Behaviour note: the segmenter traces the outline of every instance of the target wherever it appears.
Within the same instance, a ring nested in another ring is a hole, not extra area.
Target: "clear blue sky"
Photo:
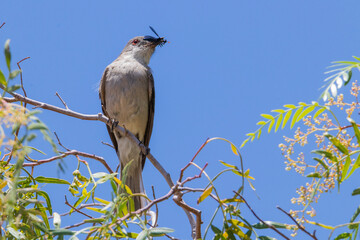
[[[341,1],[328,0],[310,1],[266,0],[252,1],[45,1],[0,1],[0,22],[7,22],[0,32],[0,44],[10,37],[14,69],[18,60],[30,56],[31,58],[22,64],[24,73],[24,84],[29,96],[38,100],[61,106],[54,92],[60,94],[72,110],[84,113],[95,114],[101,111],[97,87],[105,67],[117,57],[128,40],[135,36],[152,34],[147,26],[152,25],[161,36],[165,36],[171,43],[156,51],[150,63],[155,80],[156,94],[155,121],[150,147],[153,154],[176,180],[180,169],[187,163],[207,137],[225,137],[240,146],[246,133],[254,130],[261,114],[290,103],[307,102],[318,99],[325,69],[331,61],[350,59],[352,55],[359,55],[360,34],[358,30],[358,18],[360,2],[355,0]],[[245,196],[256,212],[265,220],[284,222],[291,221],[276,209],[277,204],[287,210],[296,207],[291,205],[290,200],[295,194],[295,189],[307,180],[286,171],[281,153],[278,147],[283,135],[290,135],[291,131],[285,130],[271,135],[263,134],[261,140],[248,145],[243,150],[244,165],[255,179],[256,195],[247,186]],[[82,121],[44,110],[40,117],[54,131],[58,133],[66,147],[103,156],[115,168],[118,160],[114,151],[99,142],[110,141],[103,123]],[[341,224],[349,220],[358,205],[358,198],[349,196],[354,186],[344,184],[340,194],[336,192],[322,196],[317,207],[317,216],[314,220],[331,225]],[[182,239],[189,239],[189,227],[185,214],[171,201],[160,205],[160,225],[177,229],[174,235]],[[197,163],[201,165],[209,162],[208,173],[213,176],[220,168],[219,159],[235,164],[237,160],[226,143],[211,143],[199,156]],[[144,170],[145,186],[149,194],[154,184],[158,196],[169,191],[166,183],[148,161]],[[63,198],[62,187],[53,191],[54,210],[61,213],[67,211]],[[66,158],[67,173],[60,176],[71,181],[71,173],[76,166],[76,158]],[[55,163],[38,169],[37,173],[46,176],[56,176]],[[231,180],[224,177],[222,191],[225,196],[231,195]],[[103,167],[89,160],[94,171],[106,171]],[[63,219],[63,226],[76,222],[76,217]],[[208,211],[210,200],[196,207]],[[245,215],[255,224],[256,219],[244,208]],[[202,218],[207,226],[212,210]],[[321,240],[328,236],[328,232],[317,232]],[[0,57],[0,67],[5,68],[4,60]],[[104,190],[102,196],[109,199],[110,195]],[[194,186],[200,186],[203,181],[194,182]],[[194,205],[194,198],[189,197],[188,201]],[[301,235],[295,239],[303,239]]]

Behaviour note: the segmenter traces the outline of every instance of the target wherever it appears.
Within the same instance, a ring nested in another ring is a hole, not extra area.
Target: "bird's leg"
[[[111,121],[111,131],[115,131],[114,130],[117,126],[119,122],[114,119],[109,120]]]
[[[145,149],[141,151],[143,152],[142,153],[146,156],[150,153],[150,148],[144,145],[145,144],[143,144],[140,140],[138,145],[140,146],[141,150],[142,149],[141,146],[142,145],[143,145],[145,146]]]

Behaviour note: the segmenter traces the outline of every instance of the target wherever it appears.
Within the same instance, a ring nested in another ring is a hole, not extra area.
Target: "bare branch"
[[[101,141],[101,143],[112,148],[113,149],[115,149],[114,146],[106,142]]]
[[[92,219],[93,217],[85,213],[84,213],[70,204],[67,199],[66,195],[65,194],[65,204],[67,205],[75,211],[87,217]]]
[[[63,153],[57,156],[52,157],[47,159],[39,160],[35,162],[29,163],[24,163],[23,166],[26,167],[32,167],[37,166],[42,164],[51,162],[56,160],[61,159],[67,156],[71,155],[80,156],[88,158],[93,159],[102,163],[109,172],[109,173],[113,173],[112,169],[111,169],[103,158],[99,156],[93,155],[95,154],[90,154],[83,152],[82,152],[75,150],[70,150],[68,151]]]
[[[290,240],[290,239],[274,227],[271,225],[262,220],[253,210],[247,202],[238,192],[234,191],[233,192],[242,199],[249,209],[258,220],[269,228],[273,230],[283,237],[285,239]]]
[[[158,216],[158,207],[156,203],[155,205],[156,209],[156,213],[155,211],[156,215],[155,222],[154,221],[153,227],[156,227],[157,226]],[[153,185],[152,188],[153,198],[156,199],[154,187]]]
[[[65,102],[57,92],[56,91],[56,95],[61,101],[67,110],[68,109],[69,109],[66,103]]]
[[[30,58],[31,57],[28,57],[24,58],[18,62],[17,61],[17,65],[20,71],[21,89],[22,87],[23,92],[25,97],[27,97],[27,95],[23,85],[22,69],[21,68],[20,63]],[[26,102],[24,105],[25,109],[26,107]]]
[[[75,209],[80,210],[87,207],[102,206],[102,207],[106,205],[102,203],[91,203],[87,204],[82,204],[77,208]],[[60,214],[60,216],[66,216],[70,214],[71,213],[70,211],[65,213]],[[53,217],[54,216],[49,216],[48,219],[52,219]]]
[[[195,239],[200,239],[202,238],[201,233],[201,223],[202,225],[201,216],[201,211],[191,207],[184,202],[182,198],[181,193],[177,193],[177,194],[173,196],[173,199],[176,204],[186,210],[192,213],[196,216],[196,222],[195,229],[192,229],[196,231],[191,235],[195,235]]]
[[[193,157],[191,161],[183,168],[182,168],[180,173],[179,182],[181,182],[183,177],[184,172],[191,164],[195,159],[200,152],[205,146],[208,142],[209,138],[206,139],[206,140],[200,147],[196,153]]]
[[[5,22],[3,22],[0,27],[0,30],[5,24]]]
[[[66,147],[61,143],[60,139],[57,134],[56,132],[53,132],[56,137],[58,141],[58,144],[65,149],[65,150],[70,151],[70,149]]]
[[[284,213],[289,217],[290,217],[293,222],[295,222],[295,223],[298,227],[298,228],[304,232],[308,235],[315,240],[317,240],[316,236],[315,235],[315,231],[314,234],[309,233],[306,229],[297,222],[291,215],[291,214],[288,213],[280,207],[278,205],[277,208],[278,209]]]

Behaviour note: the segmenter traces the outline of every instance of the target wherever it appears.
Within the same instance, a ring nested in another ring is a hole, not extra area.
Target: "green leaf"
[[[344,78],[344,86],[346,86],[350,81],[352,77],[352,71],[351,69],[348,73],[348,76],[346,81]]]
[[[286,104],[288,105],[284,105],[284,107],[292,109],[295,109],[296,107],[297,106],[290,104]]]
[[[139,233],[136,239],[137,240],[144,240],[149,236],[148,231],[148,229],[144,229],[143,231]]]
[[[274,117],[272,115],[266,114],[261,114],[262,117],[266,119],[273,120],[274,120]]]
[[[303,110],[303,106],[301,107],[299,107],[294,114],[292,119],[290,128],[292,129],[294,125],[297,121],[296,121],[298,117]]]
[[[360,213],[360,205],[356,210],[352,217],[351,218],[350,223],[353,223],[357,217]]]
[[[215,226],[211,224],[211,226],[210,226],[212,230],[215,234],[221,234],[222,233],[220,229]]]
[[[86,207],[86,209],[91,210],[95,212],[101,213],[104,214],[106,213],[106,211],[98,208],[90,207]]]
[[[19,89],[20,89],[21,86],[19,85],[13,85],[11,86],[6,88],[6,91],[9,92],[13,92]]]
[[[240,146],[240,148],[244,147],[245,145],[249,140],[249,138],[247,139],[245,139]]]
[[[75,232],[72,231],[67,229],[57,229],[55,230],[50,230],[52,234],[57,236],[68,235],[74,235]]]
[[[238,155],[238,151],[236,147],[237,146],[234,146],[231,142],[230,146],[231,144],[231,149],[234,154],[237,155]]]
[[[349,154],[348,149],[344,146],[343,146],[339,140],[330,134],[326,133],[323,135],[328,138],[338,150],[347,155]]]
[[[287,225],[285,224],[280,223],[271,221],[263,221],[267,224],[260,222],[254,225],[252,225],[253,228],[260,229],[265,229],[270,228],[266,225],[266,224],[270,225],[274,227],[275,228],[279,228],[283,229],[287,227]]]
[[[31,123],[28,127],[27,126],[28,130],[48,130],[47,126],[44,123],[40,122],[34,122],[36,123]]]
[[[305,177],[307,177],[322,178],[321,174],[317,172],[314,172],[309,174]]]
[[[225,162],[221,160],[219,160],[221,164],[222,163],[224,166],[229,167],[235,169],[239,169],[234,165],[232,165]]]
[[[10,39],[7,39],[5,43],[4,50],[6,62],[9,72],[11,72],[11,68],[10,64],[11,60],[10,45]]]
[[[351,158],[348,156],[347,156],[344,166],[342,170],[341,182],[342,181],[344,181],[350,166],[351,162]]]
[[[275,121],[276,120],[272,119],[269,125],[268,129],[268,133],[270,133],[273,126],[275,122]]]
[[[346,119],[351,123],[354,130],[355,135],[357,139],[357,142],[360,146],[360,132],[358,127],[356,123],[353,119],[349,118]]]
[[[89,223],[101,223],[105,221],[105,218],[93,218],[91,219],[85,219],[84,222]]]
[[[324,161],[318,158],[312,158],[323,166],[325,170],[328,170],[328,166],[323,162]]]
[[[213,189],[213,188],[211,185],[210,187],[203,191],[203,192],[197,201],[197,205],[198,204],[207,198],[211,193]]]
[[[257,125],[265,125],[267,123],[264,121],[260,121],[255,124]]]
[[[7,86],[7,82],[5,77],[1,70],[0,71],[0,84],[4,85],[6,87]]]
[[[44,191],[40,191],[36,193],[41,196],[45,199],[47,205],[47,209],[49,213],[49,215],[52,215],[52,207],[49,195]]]
[[[25,235],[21,232],[16,231],[15,229],[9,226],[7,226],[7,229],[11,235],[17,239],[25,239]]]
[[[34,221],[42,223],[43,222],[40,218],[35,215],[31,213],[28,213],[28,216]]]
[[[261,240],[276,240],[278,239],[267,236],[259,236],[258,239]]]
[[[282,128],[283,129],[290,118],[292,113],[292,110],[289,110],[286,114],[283,121]]]
[[[17,77],[21,72],[21,70],[15,70],[11,72],[9,76],[10,81],[11,80]]]
[[[351,237],[351,234],[349,233],[342,233],[338,235],[334,240],[338,240],[347,238]]]
[[[271,112],[283,113],[286,111],[282,109],[274,109],[276,110],[271,110]]]
[[[26,148],[33,150],[44,155],[45,155],[47,154],[42,151],[34,147],[30,146],[26,146]]]
[[[315,106],[310,106],[304,110],[298,117],[296,121],[297,122],[301,120],[305,117],[315,109]]]
[[[354,189],[352,193],[352,196],[360,194],[360,188],[356,188],[358,189]]]
[[[346,177],[345,176],[345,180],[351,176],[356,169],[360,167],[360,154],[359,154],[356,161],[355,162],[352,167],[350,171]]]
[[[67,181],[62,179],[54,178],[39,176],[35,178],[36,181],[40,183],[45,183],[62,184],[66,184],[70,185],[71,184]]]
[[[275,128],[275,131],[276,133],[281,124],[283,118],[283,114],[280,114],[277,120]]]
[[[174,230],[169,228],[163,227],[158,227],[156,228],[152,228],[148,230],[150,236],[156,237],[157,236],[163,236],[167,233],[175,232],[174,231]]]
[[[261,135],[262,131],[261,127],[259,130],[258,128],[258,132],[257,137],[259,139]]]
[[[327,151],[323,150],[314,150],[310,152],[313,153],[323,156],[327,157],[329,160],[337,162],[337,158],[331,153]]]

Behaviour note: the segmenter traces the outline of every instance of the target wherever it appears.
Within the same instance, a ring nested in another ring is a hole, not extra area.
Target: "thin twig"
[[[31,57],[28,57],[24,58],[18,62],[17,61],[17,65],[20,71],[20,77],[21,83],[21,87],[24,93],[24,96],[27,97],[27,94],[24,88],[23,82],[22,71],[20,64],[22,62],[30,58]],[[26,103],[25,101],[24,107],[26,108]]]
[[[89,207],[99,206],[103,207],[106,205],[102,203],[90,203],[88,204],[82,204],[77,208],[75,209],[80,210],[84,208]],[[72,213],[71,212],[71,211],[68,212],[60,214],[60,216],[66,216]],[[49,216],[48,219],[52,219],[53,217],[54,216]]]
[[[202,222],[201,217],[201,211],[191,207],[184,202],[180,193],[179,193],[173,196],[173,198],[174,202],[179,206],[194,214],[196,217],[196,226],[194,230],[193,228],[193,232],[195,230],[192,235],[195,235],[195,239],[200,239],[202,238],[201,233],[201,226]]]
[[[269,228],[273,230],[283,237],[285,239],[290,240],[290,239],[274,227],[271,225],[262,220],[253,210],[247,202],[240,194],[235,191],[233,191],[236,195],[240,197],[245,203],[254,216],[262,223]]]
[[[87,217],[92,219],[93,217],[85,213],[84,213],[70,204],[67,199],[66,194],[65,196],[65,204],[72,208],[73,210]]]
[[[60,159],[64,158],[67,156],[71,155],[80,156],[96,160],[103,164],[106,169],[107,169],[109,173],[113,173],[112,169],[110,168],[104,159],[104,158],[101,157],[93,154],[89,154],[84,152],[82,152],[75,150],[70,150],[68,151],[63,153],[57,156],[52,157],[47,159],[39,160],[35,162],[29,163],[24,163],[23,166],[26,167],[32,167],[37,166],[42,164],[47,163]]]
[[[191,164],[195,159],[200,152],[205,146],[208,142],[209,138],[206,139],[206,140],[200,147],[189,163],[183,168],[181,170],[179,180],[181,183],[183,176],[184,172]]]
[[[190,177],[186,178],[183,182],[181,182],[180,186],[182,187],[184,184],[197,178],[200,178],[205,169],[208,165],[208,164],[207,162],[201,170],[199,174],[192,177]]]
[[[0,30],[5,24],[5,23],[4,21],[0,27]]]
[[[155,221],[153,225],[153,227],[156,227],[157,226],[158,216],[158,206],[159,205],[155,204],[156,212],[155,211],[156,216]],[[153,185],[152,188],[153,198],[156,199],[154,187]]]
[[[114,149],[115,149],[114,146],[106,142],[101,141],[101,143]]]
[[[64,146],[61,142],[56,132],[55,131],[53,132],[55,136],[57,139],[59,145],[65,149],[65,150],[70,151],[70,149]]]
[[[57,98],[58,97],[65,107],[67,109],[69,109],[66,103],[65,102],[58,93],[57,91],[56,93]]]
[[[306,229],[297,222],[291,215],[292,214],[290,214],[281,208],[282,207],[277,206],[277,210],[278,209],[284,213],[294,222],[295,222],[295,223],[298,227],[298,228],[304,232],[312,238],[316,240],[317,240],[316,236],[315,235],[315,231],[314,234],[309,233]]]

